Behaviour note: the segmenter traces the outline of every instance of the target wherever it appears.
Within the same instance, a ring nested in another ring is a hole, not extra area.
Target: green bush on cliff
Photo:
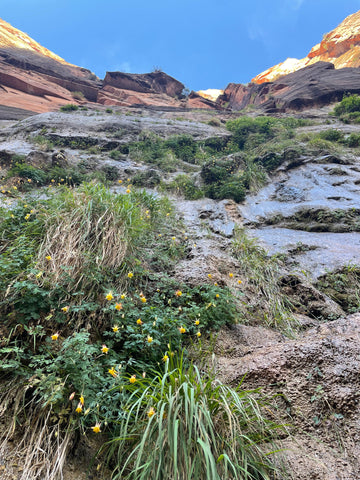
[[[355,112],[360,112],[360,96],[356,94],[352,94],[354,95],[346,95],[338,105],[336,105],[333,111],[334,114],[339,117],[344,114]]]

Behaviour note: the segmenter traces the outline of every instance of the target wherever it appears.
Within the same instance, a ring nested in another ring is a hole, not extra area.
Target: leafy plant
[[[140,480],[150,477],[155,480],[167,478],[188,480],[196,478],[212,480],[230,478],[241,480],[264,480],[272,478],[277,469],[271,462],[268,451],[273,442],[278,425],[268,420],[263,410],[266,402],[258,396],[259,390],[245,391],[239,386],[235,390],[215,380],[212,375],[202,376],[196,366],[185,367],[182,357],[172,357],[173,352],[169,351],[164,356],[166,364],[165,372],[156,374],[154,379],[143,378],[139,375],[131,377],[136,381],[130,384],[128,376],[121,377],[118,385],[111,391],[115,393],[125,389],[129,396],[123,408],[123,418],[119,421],[117,434],[109,443],[109,457],[117,456],[114,479]]]

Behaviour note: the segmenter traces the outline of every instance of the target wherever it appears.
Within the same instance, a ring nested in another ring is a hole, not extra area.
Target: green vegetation
[[[317,287],[341,306],[345,312],[352,313],[360,311],[360,268],[355,265],[348,265],[337,271],[332,272],[325,275],[320,278],[317,284]]]
[[[196,200],[204,196],[203,190],[195,185],[193,178],[185,174],[181,174],[176,176],[174,180],[168,184],[163,184],[163,188],[166,190],[171,191],[177,194],[182,196],[188,200]]]
[[[84,94],[80,91],[76,91],[72,92],[72,97],[76,100],[80,101],[84,101],[85,99],[85,98]]]
[[[70,112],[77,111],[79,109],[78,105],[74,104],[67,104],[60,107],[60,111],[65,112]]]
[[[287,296],[282,293],[279,283],[279,274],[282,262],[280,258],[273,257],[269,257],[266,251],[256,243],[256,239],[251,239],[245,234],[244,230],[237,229],[233,243],[233,254],[239,261],[242,269],[241,273],[253,287],[257,293],[257,300],[250,305],[246,304],[243,305],[243,321],[259,323],[264,323],[270,326],[277,327],[290,333],[294,330],[295,322],[292,313],[292,306]]]
[[[0,239],[0,311],[2,326],[0,377],[8,386],[0,396],[0,405],[9,401],[9,394],[23,396],[31,379],[31,394],[24,405],[20,402],[14,404],[14,416],[34,422],[32,436],[27,439],[25,461],[41,477],[46,468],[60,469],[59,464],[49,467],[53,454],[45,462],[41,452],[56,450],[58,456],[64,459],[70,440],[79,431],[106,432],[110,439],[109,462],[115,466],[116,478],[142,478],[147,468],[154,469],[159,461],[159,479],[167,471],[181,471],[181,478],[190,478],[198,472],[206,478],[220,478],[228,472],[235,478],[270,478],[271,463],[259,448],[271,440],[273,425],[268,423],[262,410],[262,402],[254,393],[214,384],[213,377],[201,376],[188,358],[173,364],[185,347],[192,343],[191,350],[202,355],[202,337],[206,338],[209,333],[237,320],[237,312],[233,297],[228,289],[208,284],[193,287],[173,281],[171,273],[174,265],[187,254],[187,245],[182,226],[166,199],[160,200],[144,192],[131,191],[117,196],[100,184],[83,184],[76,189],[63,186],[48,191],[47,198],[21,198],[12,209],[1,208]],[[154,446],[154,441],[169,442],[170,450],[159,458],[155,452],[145,470],[137,470]],[[192,455],[186,463],[183,456],[169,460],[176,441],[180,445],[184,431],[190,435],[184,455]],[[208,417],[197,417],[196,424],[192,425],[193,414],[206,412]],[[120,435],[125,431],[134,435],[134,441]],[[129,458],[122,453],[129,449],[134,453]],[[50,434],[55,423],[56,437]],[[148,415],[151,405],[156,413]],[[146,380],[140,376],[145,370]]]
[[[111,390],[113,394],[126,391],[130,396],[124,406],[125,418],[120,424],[117,436],[110,443],[110,453],[118,458],[114,479],[178,479],[188,480],[196,478],[207,480],[233,479],[244,480],[270,480],[275,469],[262,447],[269,448],[279,426],[265,418],[265,402],[258,399],[256,395],[259,391],[245,391],[240,387],[233,389],[219,382],[211,375],[203,377],[196,366],[185,368],[182,358],[172,357],[172,351],[166,353],[166,367],[164,373],[157,373],[153,379],[139,378],[132,385],[124,375],[119,379],[117,385]]]
[[[360,123],[360,96],[356,94],[351,95],[345,95],[342,101],[334,107],[333,114],[338,117],[345,123]]]
[[[118,174],[116,169],[116,176],[114,176],[115,172],[107,172],[106,169],[102,172],[96,171],[89,172],[86,168],[79,165],[78,168],[72,167],[64,168],[62,167],[49,165],[42,168],[38,168],[28,164],[22,158],[21,161],[16,162],[8,171],[3,181],[6,182],[14,177],[20,179],[18,182],[18,188],[23,191],[27,191],[39,186],[50,185],[62,185],[77,186],[84,182],[88,182],[94,179],[105,182],[108,180],[113,180],[117,178]],[[7,186],[2,187],[6,190]]]

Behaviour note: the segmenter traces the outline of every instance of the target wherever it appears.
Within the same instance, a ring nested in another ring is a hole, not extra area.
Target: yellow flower
[[[125,294],[121,294],[120,298],[123,299],[125,299],[126,295]]]
[[[216,294],[216,298],[219,298],[220,295],[218,294]]]
[[[215,281],[214,286],[218,286],[218,282],[217,284]]]
[[[55,180],[53,179],[50,180],[52,181],[50,182],[55,183]]]
[[[140,298],[142,303],[146,303],[147,301],[145,297],[142,297]]]
[[[121,184],[122,182],[121,178],[120,180],[119,178],[118,183]]]
[[[169,358],[168,355],[165,354],[162,359],[165,363]]]
[[[52,257],[49,255],[44,258],[48,261],[51,261]]]
[[[106,354],[108,353],[109,349],[104,343],[102,346],[102,347],[101,351]]]
[[[25,216],[25,220],[28,220],[30,218],[30,214],[28,214]]]
[[[119,311],[123,308],[121,303],[116,303],[115,308],[115,309]]]
[[[94,433],[100,433],[101,431],[100,426],[101,428],[101,424],[99,424],[98,422],[94,425],[96,426],[91,427]]]
[[[110,292],[106,295],[106,299],[109,301],[111,301],[113,298],[112,292]]]
[[[65,306],[60,309],[65,313],[67,313],[69,309],[69,306]]]
[[[201,337],[201,333],[199,330],[196,334],[199,339]]]
[[[17,187],[15,186],[11,187],[15,190],[17,190]]]
[[[129,272],[127,276],[129,277],[127,278],[132,278],[133,277],[133,273],[131,272]]]
[[[141,318],[137,319],[136,323],[139,325],[142,325],[143,323],[141,319],[139,319]]]
[[[198,321],[197,319],[195,322],[195,325],[199,325],[200,323],[199,319]]]
[[[180,333],[182,334],[186,332],[186,330],[182,325],[179,329]]]
[[[35,278],[40,278],[43,274],[43,272],[41,271],[39,272],[35,275],[37,277]]]
[[[152,343],[153,341],[153,337],[152,337],[148,335],[147,337],[147,341],[148,343]]]
[[[175,295],[179,297],[182,296],[182,291],[181,290],[177,290],[175,293]]]
[[[82,412],[82,408],[83,408],[81,403],[78,403],[78,405],[76,409],[76,410],[77,413],[81,413]]]
[[[134,383],[136,382],[136,375],[132,375],[129,380],[129,382],[133,384]]]
[[[209,273],[208,276],[209,280],[210,279],[212,278],[212,274]]]
[[[237,283],[240,285],[242,283],[241,279],[240,281],[239,279]]]
[[[131,193],[131,191],[132,190],[128,189],[126,191],[127,194]]]
[[[171,238],[174,242],[176,239],[176,237],[174,236]]]
[[[148,417],[151,418],[156,413],[154,408],[152,407],[150,407],[149,411],[147,413]]]
[[[118,332],[119,329],[117,325],[116,325],[112,327],[112,329],[114,333]]]
[[[55,341],[58,339],[59,335],[60,334],[56,333],[52,335],[51,334],[51,338],[54,342]]]
[[[230,278],[233,278],[233,273],[230,272],[229,275]]]
[[[84,405],[84,399],[83,395],[81,395],[79,401],[81,405]]]
[[[31,183],[32,181],[33,180],[29,178],[27,179],[28,183]]]
[[[108,373],[112,375],[112,376],[116,378],[117,377],[117,373],[114,367],[112,367],[112,368],[108,370]]]

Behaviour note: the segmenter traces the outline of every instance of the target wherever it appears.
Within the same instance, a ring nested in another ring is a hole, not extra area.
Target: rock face
[[[185,86],[180,82],[160,71],[144,74],[130,74],[119,72],[108,72],[104,80],[100,80],[91,71],[70,64],[60,57],[43,47],[24,33],[0,19],[0,106],[8,108],[7,115],[14,119],[20,117],[26,116],[23,111],[41,113],[58,109],[62,105],[70,103],[80,104],[86,102],[98,103],[104,105],[133,106],[162,106],[176,108],[216,108],[214,103],[195,94],[187,99],[182,93]]]
[[[342,319],[316,326],[293,340],[289,340],[263,328],[237,325],[219,335],[215,351],[218,355],[218,371],[224,381],[238,385],[242,380],[244,388],[263,387],[267,392],[277,395],[283,411],[288,411],[291,416],[290,427],[292,435],[282,442],[291,479],[304,480],[310,479],[329,480],[358,478],[359,466],[359,382],[358,378],[360,335],[360,314],[355,314]],[[314,436],[315,430],[322,441],[317,441]],[[344,435],[339,438],[339,432],[344,427]],[[288,424],[289,417],[284,416],[283,421]]]
[[[348,17],[337,27],[329,33],[325,35],[320,43],[314,46],[306,57],[302,59],[289,58],[283,62],[276,65],[264,71],[251,80],[253,82],[259,84],[276,80],[281,77],[288,74],[320,61],[325,62],[331,62],[338,69],[346,67],[360,67],[360,10]]]
[[[295,111],[313,107],[326,105],[333,102],[340,101],[345,93],[360,93],[360,69],[354,68],[335,69],[333,63],[317,62],[314,64],[289,74],[273,82],[258,84],[253,83],[246,85],[232,83],[227,86],[223,95],[218,98],[217,102],[221,105],[237,110],[243,109],[248,105],[262,105],[265,111],[269,113],[279,111]]]

